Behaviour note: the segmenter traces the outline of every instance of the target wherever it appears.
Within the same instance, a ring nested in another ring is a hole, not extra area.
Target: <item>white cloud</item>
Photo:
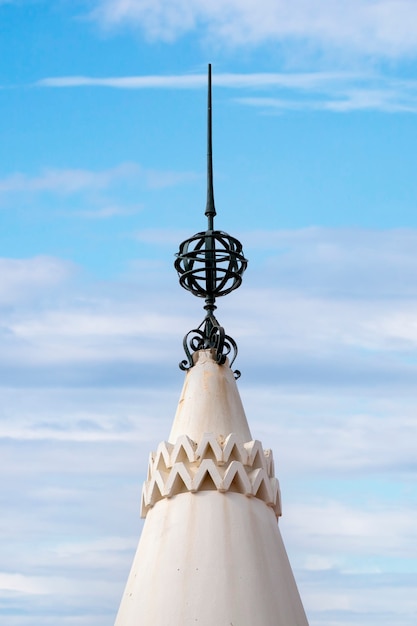
[[[268,231],[254,231],[247,235],[242,235],[250,244],[247,254],[252,250],[261,251],[266,261],[266,269],[274,274],[274,286],[290,290],[296,289],[304,294],[317,295],[329,295],[333,299],[363,297],[367,299],[374,298],[405,298],[417,295],[417,262],[414,252],[417,242],[417,231],[413,229],[389,229],[385,230],[344,228],[339,229],[312,227],[303,229]],[[266,283],[271,284],[270,276],[268,272]]]
[[[329,500],[305,504],[291,504],[285,516],[286,533],[295,533],[302,538],[304,549],[308,546],[311,551],[331,558],[338,554],[340,569],[344,569],[343,561],[349,563],[349,553],[360,550],[363,556],[368,555],[391,557],[417,557],[417,531],[414,521],[416,510],[413,506],[397,505],[394,510],[387,511],[386,505],[376,504],[356,506],[347,506],[343,501],[343,493],[339,501]],[[388,516],[390,522],[381,523]],[[311,556],[307,555],[307,561]]]
[[[11,329],[17,337],[27,338],[44,337],[68,337],[72,339],[76,337],[97,337],[109,339],[114,336],[119,336],[171,334],[180,318],[168,317],[159,313],[144,313],[138,310],[133,310],[129,313],[115,311],[104,315],[100,310],[102,303],[93,301],[91,309],[76,311],[51,311],[36,318],[18,322],[12,325]]]
[[[328,578],[315,584],[309,581],[303,589],[302,598],[308,614],[310,626],[354,626],[359,625],[374,626],[400,624],[404,626],[414,626],[416,603],[410,588],[414,581],[395,588],[391,580],[382,579],[376,575],[363,577],[359,580],[343,576],[335,590],[332,583]],[[333,571],[333,577],[338,577]]]
[[[358,74],[353,74],[345,72],[315,72],[291,73],[215,73],[211,79],[214,86],[233,89],[258,88],[262,89],[276,87],[291,89],[298,89],[308,91],[326,88],[330,85],[351,80],[360,80],[366,78]],[[36,85],[42,87],[78,87],[89,86],[128,89],[191,89],[202,88],[207,89],[207,73],[200,74],[162,75],[111,77],[70,76],[45,78],[38,81]]]
[[[417,50],[417,6],[413,0],[352,0],[348,3],[342,0],[319,0],[313,3],[306,0],[294,0],[290,4],[284,0],[197,0],[98,0],[91,17],[107,27],[123,25],[141,28],[149,38],[173,41],[185,34],[199,29],[200,36],[204,39],[215,37],[217,41],[228,47],[255,46],[267,42],[304,43],[306,50],[341,50],[346,52],[392,58],[415,54]]]
[[[412,407],[413,399],[397,404],[397,410],[379,407],[378,414],[375,401],[371,402],[369,394],[366,401],[363,393],[357,395],[356,405],[362,410],[355,411],[352,407],[354,403],[350,394],[342,393],[340,402],[333,401],[334,414],[330,416],[325,409],[314,412],[314,421],[306,406],[304,415],[298,417],[294,416],[294,408],[300,412],[300,403],[294,402],[288,403],[285,392],[279,392],[271,396],[266,388],[264,391],[274,404],[262,411],[262,416],[253,410],[252,403],[248,404],[253,416],[251,420],[253,431],[276,450],[276,457],[280,467],[285,467],[287,472],[307,472],[325,475],[352,476],[376,474],[383,472],[405,476],[412,475],[415,470],[415,442],[417,435],[416,417]],[[293,415],[290,423],[281,405],[288,407],[288,413]],[[364,413],[364,406],[372,404],[373,413]],[[343,401],[349,408],[347,416],[343,416]],[[252,394],[257,397],[260,392]]]
[[[47,587],[48,583],[48,579],[46,578],[31,576],[27,576],[20,574],[15,574],[0,572],[0,593],[9,592],[11,591],[21,593],[38,595],[48,593]]]
[[[321,110],[337,112],[347,112],[357,110],[370,110],[390,113],[397,112],[417,112],[417,83],[413,80],[396,79],[375,73],[321,72],[289,72],[285,73],[214,73],[213,83],[216,87],[229,89],[250,91],[250,95],[242,95],[234,99],[238,103],[259,108],[265,111],[277,111],[289,109],[300,110]],[[184,75],[112,77],[103,78],[70,76],[66,77],[45,78],[36,84],[41,87],[81,87],[88,86],[121,89],[190,89],[206,87],[207,79],[205,74],[186,74]]]
[[[87,210],[82,210],[72,213],[75,215],[89,219],[103,220],[121,216],[129,216],[137,214],[143,209],[143,205],[136,205],[122,206],[113,204],[109,204],[97,209]]]
[[[91,595],[92,599],[96,595],[92,587],[87,589],[84,581],[79,578],[68,578],[52,576],[47,577],[33,576],[29,576],[21,574],[0,573],[0,592],[3,596],[10,592],[15,592],[23,594],[38,595],[54,595],[67,596],[68,599],[83,596]],[[99,593],[104,593],[106,587],[113,592],[113,585],[101,580]]]
[[[178,184],[182,182],[195,179],[196,174],[189,172],[159,171],[151,169],[146,169],[135,163],[123,163],[111,168],[99,171],[76,169],[46,169],[37,175],[31,176],[20,173],[14,173],[0,180],[0,195],[16,193],[43,193],[47,192],[62,195],[66,195],[93,190],[105,190],[114,185],[121,182],[125,183],[130,182],[141,183],[151,188],[163,188]],[[111,211],[111,207],[101,207],[98,211]]]
[[[103,301],[99,299],[87,303],[81,308],[64,311],[60,310],[21,314],[15,319],[3,324],[14,343],[4,352],[3,363],[6,354],[16,362],[30,366],[59,364],[64,365],[94,363],[99,367],[117,362],[132,363],[157,362],[163,351],[161,343],[165,341],[171,349],[179,328],[186,328],[187,320],[179,315],[153,311],[145,312],[139,301],[127,310],[116,306],[113,310],[102,313]]]
[[[156,76],[139,76],[111,77],[97,78],[85,76],[74,76],[52,77],[39,80],[36,85],[42,87],[82,87],[86,86],[118,88],[119,89],[136,89],[161,88],[166,89],[197,88],[202,87],[207,85],[207,79],[206,75],[198,74],[192,75]]]
[[[239,384],[253,435],[273,450],[282,490],[284,515],[280,524],[312,626],[361,623],[373,626],[381,609],[392,618],[388,623],[412,626],[416,605],[410,586],[417,543],[415,524],[415,442],[417,438],[415,375],[417,331],[414,320],[417,304],[415,252],[417,237],[415,230],[386,231],[306,229],[300,230],[250,233],[252,268],[240,290],[219,304],[219,319],[239,344],[238,367],[244,371]],[[182,294],[169,269],[170,283],[166,288],[166,266],[147,260],[114,283],[75,285],[67,280],[66,266],[55,259],[4,260],[2,274],[12,286],[21,273],[20,291],[25,293],[38,270],[37,302],[25,299],[17,309],[6,307],[2,310],[0,412],[0,465],[8,480],[3,483],[0,528],[4,541],[2,598],[26,608],[26,626],[49,623],[48,610],[59,605],[69,626],[79,625],[82,612],[85,626],[112,624],[139,533],[138,511],[141,481],[145,478],[148,453],[168,436],[183,379],[176,363],[182,358],[181,336],[203,318],[202,302]],[[171,246],[172,232],[145,230],[137,236],[143,240]]]
[[[106,188],[115,181],[130,178],[137,175],[141,172],[141,168],[135,164],[123,164],[114,168],[97,172],[87,170],[75,169],[46,169],[41,174],[31,177],[21,173],[16,173],[4,178],[0,180],[0,193],[27,192],[50,192],[67,194],[74,193],[90,188],[97,189],[102,189]]]
[[[5,305],[28,300],[34,297],[39,298],[39,294],[44,291],[47,291],[67,281],[70,276],[74,274],[75,268],[72,264],[53,257],[39,256],[29,259],[20,259],[0,258],[0,304]]]
[[[245,251],[256,266],[245,278],[245,286],[222,303],[218,316],[228,332],[244,345],[244,354],[253,355],[253,362],[258,364],[260,354],[269,361],[278,353],[286,360],[286,372],[279,370],[289,380],[306,382],[305,376],[310,372],[316,384],[327,376],[334,384],[358,384],[367,370],[367,382],[396,385],[402,382],[406,386],[415,372],[411,356],[417,347],[417,330],[414,322],[417,294],[417,264],[414,253],[417,242],[417,234],[412,230],[375,231],[323,229],[312,228],[295,231],[251,232],[252,249]],[[183,335],[201,321],[203,312],[197,299],[190,302],[173,279],[167,286],[165,265],[143,263],[140,267],[135,266],[120,284],[83,289],[58,301],[40,301],[35,309],[30,307],[4,313],[2,321],[3,341],[3,365],[9,359],[26,366],[61,364],[73,368],[75,363],[89,362],[97,367],[108,364],[156,362],[164,351],[173,357]],[[66,282],[68,275],[67,266],[53,259],[3,260],[3,281],[0,300],[12,302],[44,289],[45,293]],[[172,233],[162,229],[142,231],[136,236],[148,243],[170,246]],[[145,287],[147,291],[146,303],[140,295]],[[166,311],[166,300],[176,304]],[[337,358],[343,349],[344,359]]]
[[[403,80],[377,74],[359,75],[346,74],[330,75],[323,74],[320,81],[320,75],[315,75],[318,80],[314,80],[309,84],[305,78],[306,74],[300,74],[300,81],[281,86],[278,94],[241,96],[235,100],[242,104],[259,108],[263,111],[305,110],[337,112],[341,113],[353,111],[377,111],[389,113],[417,113],[417,83],[413,80]]]

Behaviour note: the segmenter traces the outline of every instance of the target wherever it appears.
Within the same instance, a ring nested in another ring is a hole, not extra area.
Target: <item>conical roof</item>
[[[219,366],[211,349],[195,352],[193,367],[188,370],[169,440],[160,444],[156,452],[151,455],[148,476],[143,488],[142,513],[146,520],[116,621],[116,626],[302,626],[308,625],[277,523],[281,511],[279,486],[274,474],[272,452],[263,450],[261,443],[252,439],[233,374],[227,363]]]
[[[244,441],[250,441],[251,435],[248,424],[232,370],[227,366],[222,368],[215,362],[213,350],[200,350],[193,354],[194,365],[189,371],[186,377],[169,438],[170,443],[176,442],[177,438],[184,434],[197,441],[201,439],[205,433],[213,433],[218,437],[225,437],[230,433],[235,433]]]

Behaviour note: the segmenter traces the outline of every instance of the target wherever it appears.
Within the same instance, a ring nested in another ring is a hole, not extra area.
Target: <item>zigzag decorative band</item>
[[[274,474],[274,466],[272,450],[263,450],[260,441],[241,442],[235,434],[231,433],[224,439],[209,433],[204,435],[198,444],[185,435],[178,438],[175,444],[164,442],[160,443],[156,452],[151,453],[149,463],[147,479],[143,485],[142,496],[141,516],[145,517],[150,508],[159,500],[187,492],[193,493],[205,490],[216,490],[223,493],[230,491],[241,493],[249,497],[255,497],[262,500],[273,509],[278,518],[281,514],[281,501],[279,483]]]

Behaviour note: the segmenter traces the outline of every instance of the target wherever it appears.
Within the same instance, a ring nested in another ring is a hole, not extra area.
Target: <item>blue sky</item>
[[[183,358],[181,337],[203,319],[202,303],[179,288],[172,263],[180,241],[205,227],[206,81],[207,62],[213,63],[213,125],[216,226],[241,239],[249,264],[241,289],[219,302],[218,317],[239,345],[239,386],[254,437],[273,449],[285,510],[280,524],[311,626],[415,626],[417,614],[416,378],[417,374],[417,116],[417,4],[412,0],[293,1],[245,0],[0,0],[0,321],[0,461],[4,477],[1,489],[0,619],[9,626],[112,626],[140,532],[139,502],[149,451],[168,435],[184,377],[176,365]]]

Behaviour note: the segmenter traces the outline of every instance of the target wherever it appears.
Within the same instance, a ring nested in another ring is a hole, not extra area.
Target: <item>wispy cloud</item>
[[[417,267],[415,259],[416,234],[413,230],[393,231],[330,230],[318,229],[251,233],[253,248],[251,256],[256,267],[254,278],[248,275],[245,288],[223,303],[219,319],[244,347],[249,367],[258,368],[260,359],[273,359],[279,353],[282,359],[270,371],[288,386],[307,385],[380,389],[389,385],[391,389],[407,388],[415,375],[414,353],[417,345],[417,327],[414,319]],[[113,384],[126,384],[127,372],[141,371],[147,363],[157,363],[163,353],[176,362],[180,346],[175,338],[199,324],[202,313],[199,304],[182,297],[174,280],[166,286],[166,265],[150,264],[132,268],[132,273],[125,276],[126,284],[83,290],[73,297],[65,297],[51,301],[47,291],[55,290],[68,279],[59,264],[34,260],[23,263],[24,277],[19,283],[19,262],[4,264],[4,294],[10,304],[28,297],[30,280],[37,286],[36,277],[59,273],[44,289],[45,296],[34,309],[29,301],[18,313],[5,312],[2,321],[2,356],[0,363],[5,369],[3,381],[48,379],[48,375],[64,384],[113,379]],[[170,245],[170,233],[147,230],[138,236],[150,243]],[[166,300],[176,305],[166,310]],[[146,302],[141,296],[145,288],[147,293]],[[262,251],[256,260],[256,246]]]
[[[280,97],[251,96],[239,98],[237,102],[259,108],[264,111],[304,110],[329,111],[342,113],[354,111],[377,111],[389,113],[417,113],[417,85],[415,81],[396,81],[382,78],[375,80],[360,79],[356,81],[340,81],[338,85],[334,82],[327,85],[322,84],[316,89],[312,89],[302,97],[297,98],[290,94],[288,98]]]
[[[417,51],[417,7],[414,0],[352,0],[348,4],[343,0],[318,0],[313,3],[306,0],[295,0],[289,4],[284,0],[241,1],[237,0],[172,0],[168,3],[163,0],[96,0],[91,17],[106,27],[126,26],[132,28],[139,28],[151,39],[173,41],[187,33],[194,32],[204,40],[215,36],[216,41],[227,47],[258,46],[266,42],[282,42],[289,46],[293,43],[308,50],[331,51],[341,51],[345,54],[357,54],[393,58],[415,55]]]
[[[415,529],[416,353],[416,230],[379,231],[312,228],[308,229],[250,233],[252,269],[242,289],[219,305],[219,319],[239,343],[239,367],[244,373],[239,385],[254,436],[273,449],[283,495],[284,515],[281,525],[312,624],[378,623],[380,607],[389,615],[388,623],[414,625],[406,616],[415,614]],[[89,611],[85,626],[110,624],[121,595],[139,530],[137,520],[138,492],[146,474],[147,454],[168,435],[183,378],[176,364],[182,358],[181,336],[202,319],[201,303],[184,298],[166,266],[148,261],[117,281],[84,285],[70,283],[71,269],[57,259],[4,260],[0,265],[5,295],[17,284],[2,310],[0,340],[0,462],[10,478],[2,486],[3,508],[0,525],[4,543],[0,591],[3,602],[14,602],[28,613],[27,626],[57,623],[48,619],[49,607],[64,606],[68,625],[80,624],[77,615]],[[144,230],[137,235],[144,241],[172,247],[170,231]],[[27,296],[32,282],[36,300]],[[170,284],[165,288],[165,273],[169,272]]]
[[[306,227],[298,229],[256,230],[238,233],[239,239],[246,242],[245,249],[247,256],[259,265],[259,254],[264,262],[263,270],[256,279],[258,289],[271,287],[306,294],[314,298],[329,297],[333,300],[380,299],[405,299],[417,296],[417,260],[415,254],[417,243],[417,231],[411,228],[383,229]],[[175,249],[177,243],[189,233],[164,229],[144,229],[135,234],[138,239],[147,243]],[[252,272],[248,271],[244,281],[250,281]],[[233,297],[239,298],[242,290]]]
[[[34,176],[30,176],[22,173],[14,173],[0,180],[0,193],[29,192],[51,192],[63,194],[70,194],[89,189],[104,189],[108,187],[116,181],[128,179],[142,174],[141,168],[135,164],[130,163],[120,165],[110,169],[102,171],[94,171],[78,169],[46,169],[39,174]]]
[[[0,286],[0,305],[14,305],[30,300],[34,297],[38,298],[42,292],[57,288],[58,286],[67,281],[70,276],[73,275],[76,269],[74,265],[56,258],[43,256],[39,256],[29,259],[20,259],[0,258],[0,273],[1,277]]]
[[[157,170],[143,167],[136,163],[122,163],[113,167],[101,170],[44,168],[38,173],[31,174],[16,172],[0,178],[0,209],[10,214],[17,213],[25,219],[34,219],[35,215],[41,219],[56,220],[76,219],[100,222],[100,228],[105,228],[107,222],[119,226],[119,238],[131,238],[130,232],[122,230],[126,219],[147,211],[155,194],[179,185],[190,185],[200,178],[200,174],[189,171]],[[84,236],[90,236],[92,230],[85,229]],[[113,230],[112,237],[117,236]],[[53,255],[56,250],[50,249]]]
[[[375,502],[358,510],[339,500],[330,500],[325,503],[317,502],[306,505],[291,506],[291,518],[287,520],[294,531],[300,530],[305,542],[313,552],[319,548],[319,553],[331,555],[335,548],[340,550],[340,541],[343,537],[346,551],[357,549],[359,542],[365,552],[379,556],[384,550],[386,556],[404,556],[408,553],[411,558],[417,557],[416,541],[417,535],[413,517],[414,508],[403,502],[400,510],[392,511],[390,515],[390,525],[381,525],[381,511]]]
[[[417,112],[417,82],[413,80],[398,79],[373,73],[366,74],[342,72],[313,72],[287,73],[250,73],[246,74],[228,73],[214,74],[213,81],[216,86],[236,91],[249,91],[250,95],[240,95],[234,99],[241,104],[258,107],[266,111],[295,110],[320,110],[338,112],[347,112],[356,110],[394,112]],[[206,74],[185,75],[112,77],[99,78],[95,77],[54,77],[42,79],[35,84],[41,87],[68,88],[75,87],[102,87],[118,89],[194,89],[206,87]]]
[[[73,76],[53,77],[41,79],[35,85],[43,87],[106,87],[122,89],[147,89],[152,88],[161,89],[186,89],[203,87],[207,81],[206,75],[198,74],[192,75],[156,76],[139,76],[109,77],[97,78],[85,76]]]
[[[34,85],[46,87],[105,87],[125,89],[188,89],[207,88],[207,74],[203,74],[157,75],[139,76],[109,77],[70,76],[43,78]],[[215,73],[212,79],[214,85],[221,87],[234,89],[249,88],[263,88],[274,87],[295,88],[308,90],[356,77],[358,75],[347,73],[325,72],[312,72],[310,73]]]
[[[105,220],[110,219],[114,217],[129,216],[134,215],[138,213],[143,209],[142,205],[125,206],[113,205],[106,205],[97,209],[86,210],[82,210],[74,212],[73,214],[82,217],[89,219]]]
[[[195,178],[196,175],[190,172],[161,171],[144,168],[135,163],[123,163],[107,170],[96,171],[81,169],[45,169],[39,174],[31,176],[18,172],[0,179],[0,194],[21,193],[43,193],[47,192],[66,195],[72,194],[89,190],[104,190],[119,182],[135,182],[144,184],[151,188],[160,188],[167,187]]]

